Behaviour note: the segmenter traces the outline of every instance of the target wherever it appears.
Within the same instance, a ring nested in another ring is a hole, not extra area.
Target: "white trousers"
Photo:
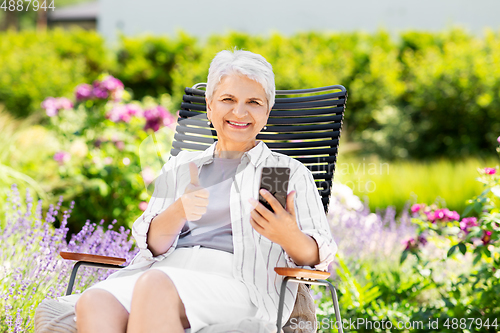
[[[186,332],[194,333],[205,327],[210,325],[230,322],[239,319],[254,317],[258,309],[251,301],[247,288],[245,284],[233,278],[232,267],[233,254],[224,251],[196,246],[187,248],[178,248],[162,261],[155,262],[149,269],[157,269],[167,274],[173,282],[182,301],[191,327]],[[101,281],[86,290],[98,288],[106,290],[115,296],[120,303],[130,312],[133,290],[136,281],[145,271],[132,272],[128,275],[120,276]]]

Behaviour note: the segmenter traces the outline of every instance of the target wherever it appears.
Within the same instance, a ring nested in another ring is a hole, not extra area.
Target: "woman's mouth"
[[[250,123],[245,123],[229,121],[225,121],[230,125],[230,127],[238,129],[243,129],[249,127]]]

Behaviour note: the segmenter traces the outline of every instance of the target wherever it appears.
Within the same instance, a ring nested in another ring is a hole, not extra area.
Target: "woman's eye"
[[[232,101],[232,99],[230,98],[224,98],[223,101]]]
[[[261,104],[257,101],[254,100],[250,102],[253,103],[257,105],[259,105]]]

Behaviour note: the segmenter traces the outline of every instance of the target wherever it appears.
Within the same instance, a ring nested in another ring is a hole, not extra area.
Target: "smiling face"
[[[261,84],[245,76],[233,74],[225,76],[222,79],[214,93],[211,101],[207,101],[207,115],[217,132],[218,139],[217,148],[219,150],[244,152],[249,150],[256,145],[256,136],[262,129],[266,125],[269,113],[268,103],[265,92]]]

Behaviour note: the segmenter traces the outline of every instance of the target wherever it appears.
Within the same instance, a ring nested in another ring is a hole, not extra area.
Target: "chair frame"
[[[330,189],[325,189],[324,185],[331,186],[335,166],[338,144],[342,127],[343,115],[347,98],[347,91],[343,86],[338,85],[317,88],[293,90],[277,90],[275,95],[292,95],[316,93],[340,89],[340,93],[328,94],[328,98],[319,98],[320,102],[310,102],[310,98],[298,97],[287,99],[276,99],[276,103],[272,110],[282,110],[285,106],[303,102],[305,106],[298,106],[299,109],[332,106],[327,102],[320,100],[336,98],[339,102],[334,102],[335,108],[342,109],[329,118],[337,126],[331,127],[322,126],[322,129],[339,129],[330,135],[333,149],[327,149],[330,158],[316,158],[318,162],[327,162],[326,169],[319,166],[306,166],[312,171],[326,171],[322,176],[314,177],[326,180],[316,183],[321,196],[325,211],[327,214],[330,193]],[[329,272],[298,268],[274,267],[275,272],[284,277],[281,286],[276,327],[281,333],[282,325],[282,317],[286,287],[288,282],[295,282],[310,285],[320,285],[328,287],[332,296],[338,332],[343,333],[343,330],[336,289],[326,278],[330,276]],[[126,260],[121,258],[78,253],[60,252],[61,258],[77,261],[73,267],[66,295],[71,295],[78,269],[82,266],[88,266],[109,269],[121,269]],[[206,83],[199,83],[190,88],[186,88],[178,120],[187,119],[195,115],[202,115],[206,109],[198,96],[204,96],[204,91],[198,88],[206,88]],[[188,143],[183,143],[187,136],[179,133],[180,121],[177,126],[172,149],[172,155],[177,155],[183,148],[199,150],[205,150],[204,146]],[[302,162],[313,162],[311,158],[295,158]],[[211,124],[208,133],[216,137],[216,133]],[[187,137],[188,142],[201,138],[199,137]],[[281,153],[287,154],[287,150],[280,150]],[[273,128],[266,130],[271,132]],[[323,151],[317,154],[325,154]],[[257,139],[262,135],[258,134]],[[272,111],[270,117],[274,115]],[[293,131],[288,128],[288,132]],[[195,112],[191,111],[193,107]],[[190,103],[194,101],[196,104]]]

